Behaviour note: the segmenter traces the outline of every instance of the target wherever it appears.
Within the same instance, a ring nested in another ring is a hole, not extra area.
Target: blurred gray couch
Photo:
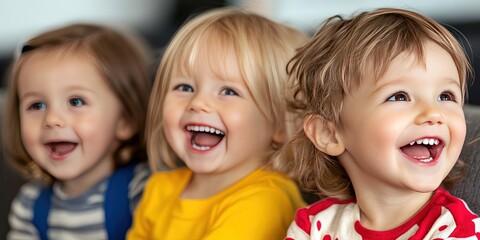
[[[18,189],[24,181],[22,177],[13,169],[5,158],[3,150],[4,145],[3,142],[3,137],[4,132],[0,130],[0,239],[5,239],[8,228],[7,222],[7,218],[10,208],[10,203],[16,193]],[[3,89],[0,89],[0,126],[3,127],[4,118],[6,114],[5,109],[5,94]]]
[[[474,105],[466,105],[464,108],[467,125],[467,135],[464,148],[460,157],[467,165],[466,174],[463,180],[450,191],[453,195],[457,196],[465,200],[473,212],[480,215],[480,106]]]
[[[473,141],[475,139],[480,137],[480,106],[467,105],[465,108],[465,113],[467,121],[467,136],[466,145],[463,150],[461,157],[467,164],[467,173],[464,179],[451,191],[453,195],[457,196],[465,200],[468,204],[473,212],[480,214],[480,139]],[[3,152],[0,152],[0,239],[4,239],[8,229],[7,218],[9,211],[10,203],[20,186],[24,181],[11,167],[5,159]],[[0,89],[0,124],[2,124],[2,119],[6,115],[4,108],[5,96],[4,92]],[[0,130],[0,145],[3,149],[2,138],[2,133]]]

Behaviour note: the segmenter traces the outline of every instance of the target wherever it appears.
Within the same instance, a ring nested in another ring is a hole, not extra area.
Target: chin
[[[425,184],[413,186],[415,187],[411,190],[413,190],[420,193],[429,193],[433,192],[438,189],[438,188],[440,185],[440,183],[436,184]]]

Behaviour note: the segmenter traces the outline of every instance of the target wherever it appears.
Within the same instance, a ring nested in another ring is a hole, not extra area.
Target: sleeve
[[[152,198],[155,197],[155,189],[158,181],[156,179],[158,178],[151,177],[146,183],[145,188],[143,192],[143,195],[139,201],[138,205],[134,211],[132,227],[129,230],[127,234],[127,240],[134,240],[151,239],[152,229],[152,225],[149,219],[149,212],[150,205],[153,201]]]
[[[129,184],[129,195],[131,211],[133,213],[139,202],[142,196],[144,189],[145,186],[151,174],[151,172],[146,162],[139,162],[135,167],[134,171],[134,175],[132,179]]]
[[[289,195],[284,191],[280,189],[264,189],[259,188],[255,189],[251,189],[234,197],[233,201],[227,201],[219,205],[224,205],[218,209],[213,210],[222,212],[216,214],[218,217],[213,224],[209,231],[203,239],[209,240],[230,239],[283,239],[286,234],[288,226],[292,220],[296,209],[296,207]]]
[[[435,223],[438,225],[438,233],[448,232],[450,228],[454,231],[448,237],[448,239],[455,238],[466,238],[475,237],[477,240],[480,236],[480,217],[471,211],[463,200],[457,198],[456,201],[443,208],[442,214]]]
[[[285,240],[303,240],[310,239],[309,231],[310,225],[310,220],[308,214],[305,214],[307,209],[303,208],[297,211],[295,218],[290,225],[287,232],[287,237],[286,235]]]
[[[433,199],[435,206],[429,209],[428,214],[423,218],[418,232],[424,228],[425,236],[422,235],[423,238],[434,239],[479,239],[480,235],[480,217],[471,211],[464,201],[451,195],[446,190],[439,188]]]
[[[37,230],[32,222],[33,218],[33,207],[35,202],[39,195],[40,191],[40,185],[37,183],[30,182],[23,185],[12,202],[9,216],[8,221],[10,226],[10,230],[7,234],[7,239],[10,240],[16,239],[15,240],[26,239],[30,240],[39,239],[39,236]]]

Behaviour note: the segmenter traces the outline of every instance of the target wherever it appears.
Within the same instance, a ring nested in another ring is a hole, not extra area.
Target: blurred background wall
[[[312,34],[322,20],[335,14],[340,14],[347,17],[356,12],[381,7],[400,7],[417,11],[433,18],[442,23],[458,30],[464,34],[471,46],[467,48],[475,69],[479,69],[480,33],[480,1],[464,0],[451,1],[447,0],[385,0],[381,1],[375,0],[270,0],[100,0],[45,0],[41,1],[29,0],[0,0],[0,78],[0,89],[6,86],[5,74],[15,50],[24,41],[35,34],[57,26],[80,21],[87,22],[96,22],[104,24],[135,29],[156,49],[163,48],[179,26],[192,14],[201,12],[213,8],[228,5],[233,5],[245,7],[274,19],[301,29]],[[471,88],[468,102],[480,105],[480,83],[475,83]]]
[[[230,5],[239,6],[250,9],[273,19],[298,28],[308,33],[313,33],[322,21],[327,17],[337,14],[347,17],[358,11],[370,10],[380,7],[399,7],[417,11],[433,18],[452,29],[457,29],[465,36],[470,46],[463,40],[476,72],[476,83],[469,85],[469,94],[468,103],[480,105],[480,84],[479,80],[480,70],[480,1],[476,0],[402,0],[334,0],[181,0],[29,0],[0,0],[0,105],[1,103],[1,93],[6,87],[6,73],[15,51],[26,40],[36,34],[54,27],[76,22],[91,22],[133,29],[143,36],[156,52],[161,52],[180,25],[191,15],[213,8]],[[6,217],[9,210],[11,200],[22,181],[8,165],[0,153],[0,239],[4,239],[8,227]]]

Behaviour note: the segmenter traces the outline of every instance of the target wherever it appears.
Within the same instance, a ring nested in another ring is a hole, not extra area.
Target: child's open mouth
[[[204,151],[208,150],[214,147],[219,144],[226,134],[223,131],[207,126],[187,125],[186,130],[192,133],[191,140],[192,147],[197,150]]]
[[[439,139],[435,138],[425,138],[419,139],[414,141],[400,148],[403,153],[412,159],[425,163],[431,162],[437,159],[441,152],[444,146],[444,142]]]
[[[53,159],[58,160],[60,160],[64,158],[68,153],[72,152],[76,148],[78,144],[73,142],[61,141],[59,142],[50,142],[45,144],[51,155]]]

